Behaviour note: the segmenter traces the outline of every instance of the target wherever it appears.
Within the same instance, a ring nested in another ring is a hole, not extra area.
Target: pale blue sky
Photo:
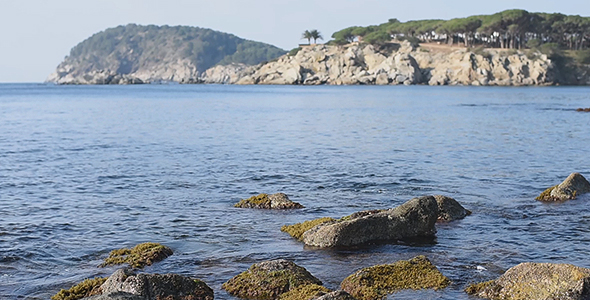
[[[586,0],[530,0],[516,1],[498,0],[490,1],[440,0],[436,1],[352,0],[259,0],[240,1],[234,0],[213,0],[209,1],[193,0],[92,0],[0,0],[0,82],[42,82],[64,58],[73,46],[95,33],[110,27],[131,23],[165,25],[186,25],[203,27],[230,33],[248,39],[266,42],[288,50],[300,43],[301,32],[307,29],[318,29],[327,40],[333,32],[348,26],[378,24],[386,21],[390,18],[397,18],[402,21],[431,18],[447,19],[478,14],[489,14],[508,9],[519,8],[534,12],[557,12],[590,16],[590,2]]]

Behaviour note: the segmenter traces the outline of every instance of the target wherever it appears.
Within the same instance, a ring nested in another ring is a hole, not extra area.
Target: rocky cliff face
[[[494,50],[480,50],[475,53],[467,49],[460,49],[449,53],[441,52],[431,52],[421,48],[414,48],[408,43],[402,43],[398,50],[388,54],[383,54],[370,45],[354,45],[346,47],[321,45],[305,47],[293,56],[282,56],[278,60],[253,67],[241,67],[238,71],[235,66],[217,67],[214,72],[204,74],[201,79],[204,82],[240,84],[295,84],[312,85],[325,84],[338,85],[347,84],[406,85],[417,84],[440,85],[488,85],[513,86],[568,84],[589,85],[590,81],[589,73],[581,68],[573,71],[578,75],[566,78],[548,57],[540,53],[529,53],[519,52],[507,53]],[[208,74],[232,74],[220,80]]]

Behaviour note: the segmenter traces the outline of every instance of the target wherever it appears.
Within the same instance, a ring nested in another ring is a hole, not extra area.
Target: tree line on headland
[[[467,47],[480,46],[492,48],[519,49],[540,47],[544,45],[550,45],[544,47],[557,47],[561,49],[582,50],[590,48],[590,17],[583,17],[576,15],[566,15],[559,13],[535,13],[517,9],[504,11],[489,15],[480,15],[448,20],[420,20],[401,22],[396,19],[391,19],[386,23],[366,27],[356,26],[345,28],[333,34],[331,44],[345,44],[356,41],[361,41],[373,44],[385,43],[393,38],[400,40],[404,39],[415,42],[436,42],[450,44],[461,44]]]

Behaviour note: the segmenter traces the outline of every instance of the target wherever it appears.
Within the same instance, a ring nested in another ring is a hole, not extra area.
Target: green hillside
[[[110,70],[120,74],[129,74],[159,65],[175,61],[185,61],[196,68],[199,73],[215,65],[220,64],[240,63],[252,65],[273,59],[287,52],[272,45],[242,39],[234,35],[203,28],[184,26],[157,26],[153,25],[145,26],[130,24],[125,26],[120,26],[97,33],[75,46],[62,65],[70,64],[76,69],[75,73],[87,72],[95,70]]]

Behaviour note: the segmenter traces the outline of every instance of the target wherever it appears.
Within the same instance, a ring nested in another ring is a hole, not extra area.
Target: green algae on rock
[[[328,222],[334,222],[338,220],[328,217],[323,217],[325,218],[320,218],[299,223],[291,225],[285,225],[281,227],[281,231],[285,232],[289,234],[296,239],[301,240],[303,233],[312,228],[320,224]]]
[[[571,200],[576,198],[576,196],[590,192],[590,183],[579,173],[572,173],[560,184],[550,188],[541,193],[536,199],[540,201],[562,201]]]
[[[311,284],[322,285],[321,281],[313,276],[305,269],[288,260],[278,259],[279,260],[266,261],[252,265],[248,270],[234,277],[223,284],[222,288],[232,295],[238,297],[246,299],[258,299],[262,300],[273,299],[277,299],[280,295],[303,285],[309,285]]]
[[[285,293],[280,295],[279,300],[309,300],[317,298],[332,291],[323,286],[315,284],[309,284],[307,285],[302,285],[295,288]]]
[[[95,295],[101,294],[101,286],[108,278],[95,278],[93,279],[87,279],[76,285],[67,290],[63,289],[61,290],[55,295],[51,297],[51,300],[76,300]]]
[[[362,269],[344,279],[340,287],[358,300],[367,300],[380,299],[391,293],[406,289],[433,289],[438,290],[446,287],[450,284],[450,280],[446,277],[424,256],[418,256],[406,261],[399,261],[392,264],[375,266]]]
[[[590,299],[590,269],[583,268],[568,264],[540,263],[522,263],[511,268],[502,275],[498,279],[481,283],[471,285],[465,289],[468,294],[488,299],[519,300],[543,300],[548,299],[571,300]]]
[[[271,195],[263,193],[246,199],[242,199],[241,201],[234,205],[234,207],[241,208],[247,208],[270,209],[295,209],[304,208],[304,206],[296,202],[291,201],[286,194],[282,193],[271,194]]]
[[[173,252],[169,247],[156,243],[151,243],[149,242],[136,245],[135,247],[130,249],[124,248],[111,251],[108,258],[105,259],[104,263],[100,265],[102,267],[127,263],[134,268],[142,268],[151,265],[164,259],[173,254]]]

